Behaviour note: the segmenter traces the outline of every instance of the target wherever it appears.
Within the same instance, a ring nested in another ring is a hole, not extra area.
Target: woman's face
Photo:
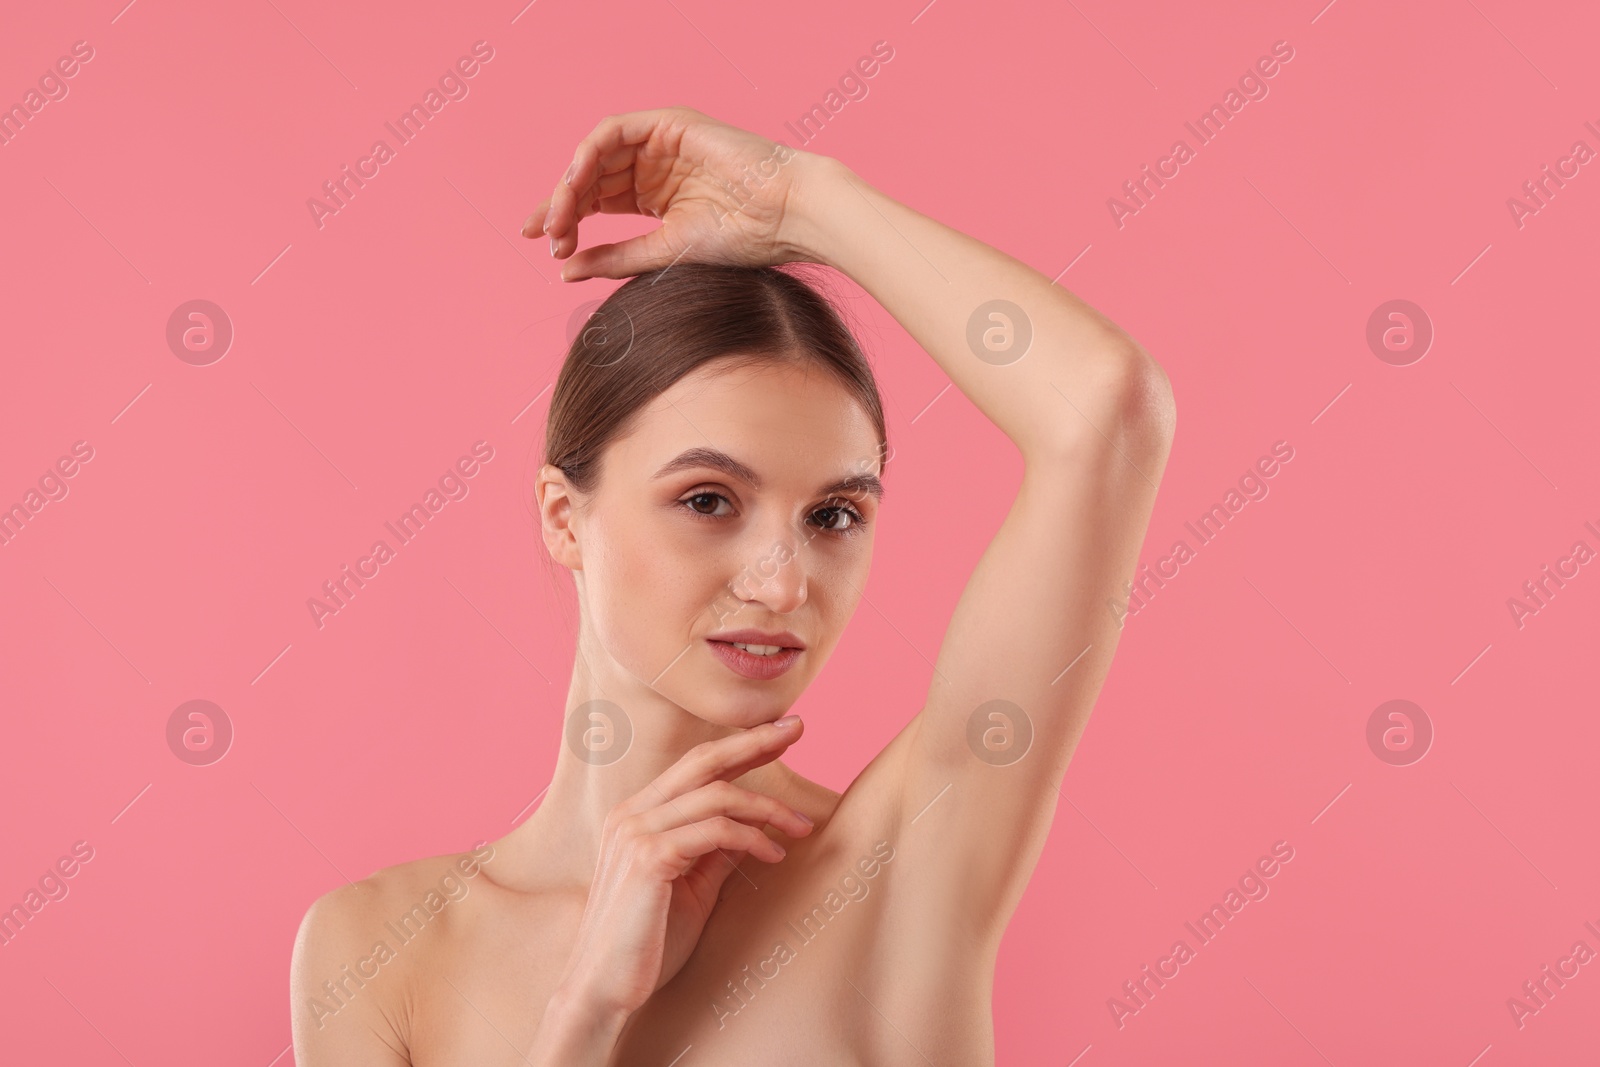
[[[602,677],[618,669],[700,718],[726,726],[749,727],[781,717],[821,669],[854,611],[869,568],[879,501],[873,490],[883,467],[877,432],[864,409],[829,372],[813,364],[766,363],[736,368],[716,359],[683,378],[639,412],[635,429],[606,449],[597,490],[570,517],[578,586],[592,631],[613,662],[588,666]],[[743,629],[783,637],[744,643],[801,647],[770,658],[736,650],[728,643]]]

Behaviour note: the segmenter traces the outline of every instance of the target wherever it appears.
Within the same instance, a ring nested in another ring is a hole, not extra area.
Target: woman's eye
[[[683,502],[697,514],[708,516],[714,515],[718,504],[725,499],[721,494],[709,492],[703,492],[692,495]]]
[[[863,524],[864,520],[853,508],[843,505],[823,507],[813,512],[813,517],[819,519],[820,525],[833,532],[850,533]],[[841,524],[840,519],[846,520]]]

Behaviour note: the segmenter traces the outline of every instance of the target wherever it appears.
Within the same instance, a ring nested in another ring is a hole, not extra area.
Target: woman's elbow
[[[1115,342],[1101,366],[1099,388],[1084,398],[1085,417],[1074,422],[1065,447],[1075,456],[1104,452],[1145,468],[1148,463],[1163,464],[1175,431],[1176,408],[1170,381],[1163,367],[1130,337]]]
[[[1164,368],[1137,343],[1129,339],[1119,409],[1126,432],[1159,447],[1163,452],[1172,442],[1176,424],[1176,405],[1170,379]]]

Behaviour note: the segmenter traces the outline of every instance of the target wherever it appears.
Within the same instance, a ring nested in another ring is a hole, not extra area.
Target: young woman
[[[564,279],[634,277],[603,303],[570,349],[553,394],[536,493],[546,551],[574,580],[580,615],[563,744],[543,804],[506,836],[469,854],[403,863],[321,897],[306,913],[291,974],[295,1054],[299,1067],[433,1065],[988,1064],[995,1058],[990,1000],[998,945],[1047,838],[1064,772],[1111,664],[1124,599],[1172,439],[1175,411],[1165,373],[1126,332],[1028,266],[892,200],[833,159],[789,149],[682,107],[607,116],[577,147],[571,168],[524,225],[524,237],[547,237]],[[841,795],[801,777],[779,759],[805,732],[788,710],[823,667],[862,596],[889,447],[873,377],[844,323],[788,263],[819,263],[845,273],[883,305],[1020,452],[1025,470],[1014,504],[966,585],[943,640],[925,702]],[[663,225],[643,237],[579,250],[580,221],[598,211],[653,214]]]

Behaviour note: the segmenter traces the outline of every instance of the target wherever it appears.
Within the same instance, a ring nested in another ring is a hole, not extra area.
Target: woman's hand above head
[[[527,220],[521,233],[528,238],[550,235],[552,256],[567,260],[560,273],[565,281],[594,277],[622,278],[665,267],[680,261],[759,266],[806,258],[791,240],[784,220],[791,210],[799,165],[813,157],[683,106],[606,116],[577,146],[569,171]],[[578,250],[580,221],[597,212],[649,215],[663,220],[658,230],[627,240]]]
[[[781,756],[804,731],[799,719],[790,717],[696,746],[638,793],[614,807],[606,818],[595,872],[571,957],[541,1024],[533,1062],[600,1062],[630,1016],[683,967],[708,921],[724,882],[747,854],[767,863],[779,863],[786,851],[762,831],[768,824],[793,839],[811,833],[813,823],[797,810],[773,798],[732,784],[732,780]]]

